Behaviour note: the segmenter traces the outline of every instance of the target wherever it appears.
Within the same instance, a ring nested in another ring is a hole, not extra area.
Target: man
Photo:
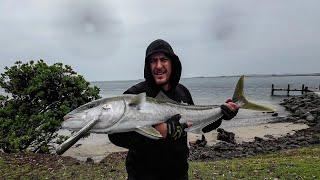
[[[126,167],[128,175],[128,179],[188,179],[188,164],[187,160],[189,155],[189,150],[187,144],[187,133],[183,130],[192,124],[179,124],[180,115],[175,115],[166,121],[166,123],[161,123],[154,126],[161,134],[165,138],[158,140],[150,139],[135,132],[118,133],[109,135],[110,141],[116,145],[129,149],[126,161]],[[164,93],[173,100],[179,103],[186,103],[190,105],[194,104],[192,98],[188,89],[179,83],[182,69],[180,59],[174,52],[171,46],[166,41],[158,39],[151,43],[148,47],[146,51],[144,74],[145,81],[137,84],[125,91],[124,94],[138,94],[144,92],[150,97],[156,97],[161,90]],[[225,119],[231,119],[236,115],[238,108],[234,103],[229,102],[221,107]],[[221,125],[221,119],[216,122],[209,125],[202,130],[207,133]]]

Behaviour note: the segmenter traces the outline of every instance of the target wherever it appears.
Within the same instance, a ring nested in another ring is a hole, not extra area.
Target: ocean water
[[[281,77],[269,76],[267,77],[245,77],[244,88],[245,95],[249,100],[263,104],[272,106],[276,108],[280,116],[286,116],[288,113],[279,104],[286,96],[286,92],[275,92],[276,96],[271,96],[271,87],[273,83],[276,88],[286,88],[289,83],[291,89],[301,89],[302,83],[309,87],[309,89],[318,89],[320,84],[320,76],[283,76]],[[195,103],[199,105],[206,105],[210,104],[219,105],[225,102],[226,99],[232,97],[235,86],[239,78],[237,77],[205,77],[203,78],[183,78],[180,82],[189,89]],[[275,118],[270,115],[272,114],[240,109],[236,118],[231,121],[224,121],[221,127],[235,127],[252,125],[264,123],[271,121]],[[92,82],[92,84],[100,88],[100,95],[103,97],[109,97],[121,95],[125,90],[143,80],[134,80],[132,81],[114,81]],[[293,93],[289,93],[295,95],[301,94],[299,92]]]
[[[244,83],[244,92],[247,99],[261,104],[270,105],[276,108],[280,116],[286,116],[288,113],[279,104],[286,96],[286,92],[275,92],[276,96],[271,96],[271,87],[273,83],[276,88],[286,88],[289,83],[291,89],[301,89],[302,83],[309,87],[309,89],[313,89],[319,91],[320,80],[320,76],[283,76],[279,77],[271,76],[266,77],[246,77]],[[196,105],[210,105],[208,104],[219,105],[224,103],[227,98],[231,98],[236,84],[239,78],[237,77],[205,77],[203,78],[182,78],[180,82],[189,89],[190,92]],[[223,121],[222,127],[238,127],[266,123],[275,119],[268,113],[263,113],[255,111],[241,109],[236,117],[230,121]],[[91,82],[91,85],[94,85],[100,88],[100,95],[103,97],[110,97],[122,95],[123,92],[129,88],[142,80],[133,80],[131,81],[111,81]],[[6,94],[1,87],[0,89],[0,94]],[[300,92],[291,93],[293,95],[299,95]]]

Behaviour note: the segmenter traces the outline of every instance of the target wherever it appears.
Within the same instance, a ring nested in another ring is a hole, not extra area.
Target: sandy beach
[[[108,155],[114,152],[120,152],[127,151],[127,149],[116,146],[112,144],[109,140],[107,135],[103,134],[96,134],[92,133],[89,137],[81,139],[79,141],[63,154],[63,156],[70,156],[83,161],[87,159],[88,157],[93,159],[97,163]],[[235,138],[237,143],[254,141],[254,137],[258,137],[266,139],[265,135],[271,135],[274,137],[280,137],[288,134],[293,134],[295,131],[308,128],[309,126],[305,124],[283,123],[269,123],[267,124],[262,124],[251,126],[241,127],[225,128],[225,130],[231,132],[235,133]],[[213,131],[205,134],[208,143],[206,145],[211,146],[218,142],[217,137],[218,131]],[[201,139],[201,135],[198,134],[188,133],[188,141],[194,141],[198,139]]]

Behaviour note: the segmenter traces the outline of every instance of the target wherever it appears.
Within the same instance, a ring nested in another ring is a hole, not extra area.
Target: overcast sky
[[[145,50],[149,43],[158,38],[164,39],[170,43],[181,60],[183,68],[183,77],[232,75],[245,74],[298,73],[310,73],[319,72],[320,62],[320,0],[267,0],[263,1],[253,0],[163,0],[159,1],[145,0],[89,0],[1,0],[0,5],[0,72],[3,72],[5,66],[11,66],[17,60],[25,61],[43,59],[50,64],[60,62],[70,65],[88,80],[119,80],[142,79]]]

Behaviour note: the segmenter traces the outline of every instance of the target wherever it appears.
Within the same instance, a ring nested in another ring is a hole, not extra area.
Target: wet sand
[[[295,133],[295,131],[308,128],[309,126],[305,124],[282,123],[269,123],[267,124],[263,124],[251,126],[241,127],[224,128],[226,131],[234,133],[236,142],[241,144],[243,142],[250,142],[254,141],[254,137],[259,137],[265,139],[267,139],[266,135],[271,135],[276,138],[287,134],[291,134]],[[218,139],[217,141],[217,136],[218,132],[216,131],[211,131],[213,132],[206,133],[205,136],[207,141],[208,141],[206,145],[211,146],[220,141]],[[189,133],[188,138],[189,141],[194,141],[201,138],[201,135],[200,135]]]

